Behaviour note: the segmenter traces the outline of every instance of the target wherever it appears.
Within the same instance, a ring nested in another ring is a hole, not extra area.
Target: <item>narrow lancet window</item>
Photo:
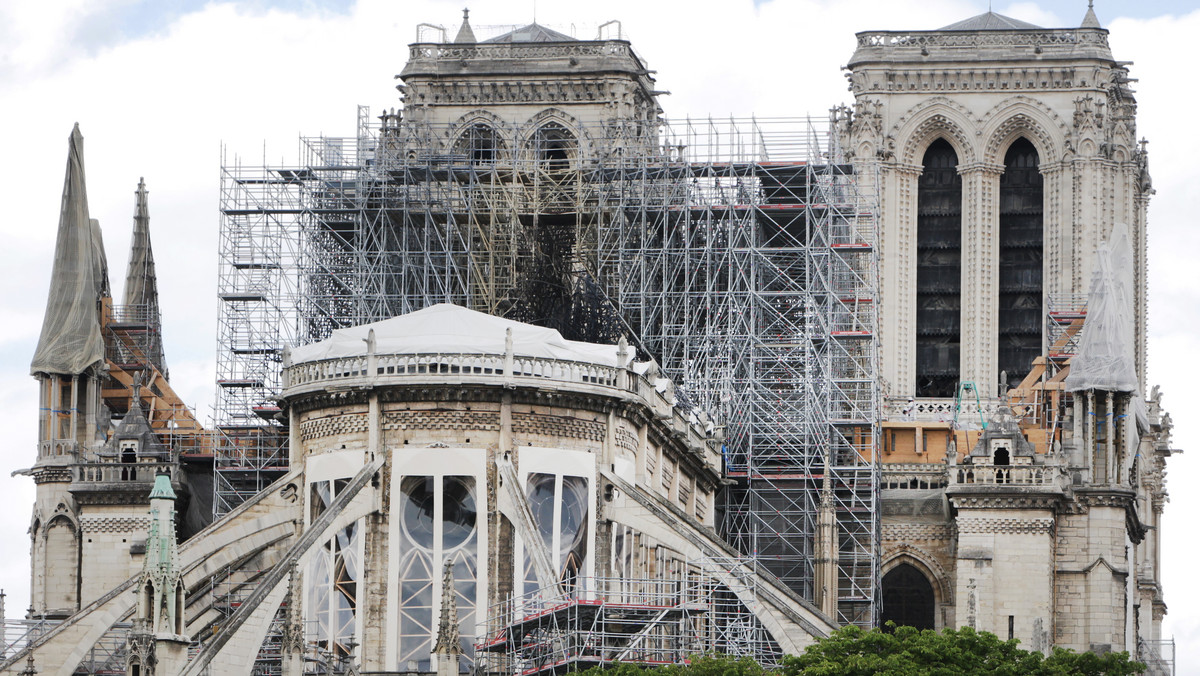
[[[1043,294],[1043,180],[1039,168],[1039,155],[1031,142],[1022,137],[1012,144],[1005,156],[1005,169],[1000,186],[999,233],[999,273],[997,370],[1007,374],[1009,388],[1017,387],[1031,369],[1033,360],[1042,353]]]
[[[916,395],[923,397],[953,397],[958,383],[961,316],[961,233],[962,181],[957,169],[958,159],[955,150],[945,139],[939,139],[929,146],[923,158],[924,170],[918,182],[917,228],[916,333]]]

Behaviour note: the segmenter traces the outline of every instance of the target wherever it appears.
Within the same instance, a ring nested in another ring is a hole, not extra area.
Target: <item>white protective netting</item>
[[[1071,361],[1070,371],[1065,381],[1066,391],[1078,391],[1092,389],[1126,392],[1141,392],[1135,362],[1134,299],[1134,261],[1132,244],[1128,228],[1124,223],[1116,223],[1108,239],[1099,245],[1087,306],[1088,311],[1082,330],[1077,353]]]
[[[104,358],[104,347],[99,318],[98,299],[108,293],[107,268],[98,222],[89,218],[83,160],[82,138],[77,125],[70,136],[70,145],[50,288],[42,329],[31,367],[31,373],[78,374]]]

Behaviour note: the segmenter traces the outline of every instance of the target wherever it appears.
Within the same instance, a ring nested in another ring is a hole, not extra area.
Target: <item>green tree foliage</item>
[[[958,676],[962,674],[1004,676],[1131,676],[1142,672],[1146,666],[1130,660],[1127,653],[1077,653],[1056,647],[1048,658],[1039,652],[1020,649],[1017,640],[1003,641],[993,634],[966,628],[939,632],[891,625],[892,632],[866,631],[854,626],[848,626],[817,642],[799,656],[785,656],[779,672],[766,669],[751,659],[717,655],[695,656],[689,664],[658,667],[646,667],[629,663],[619,663],[606,669],[596,667],[583,672],[584,676],[786,676],[874,676],[878,674],[901,676]]]
[[[1020,649],[1016,640],[1003,641],[993,634],[965,627],[957,630],[946,629],[942,633],[889,624],[891,632],[875,630],[868,632],[854,626],[847,626],[808,648],[801,656],[785,656],[782,669],[783,676],[867,676],[877,674],[944,676],[964,674],[987,674],[997,676],[1126,676],[1140,673],[1146,666],[1129,660],[1128,653],[1110,653],[1102,656],[1091,653],[1077,653],[1057,647],[1049,658],[1039,652]]]

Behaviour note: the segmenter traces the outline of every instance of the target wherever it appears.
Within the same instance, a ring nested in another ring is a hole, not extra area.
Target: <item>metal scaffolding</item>
[[[218,433],[214,505],[223,514],[279,474],[286,461],[283,427],[274,404],[284,347],[324,339],[335,328],[376,321],[443,301],[558,329],[568,338],[612,342],[624,334],[681,386],[681,405],[702,408],[726,422],[726,473],[736,484],[726,493],[723,529],[730,540],[805,597],[817,600],[842,623],[874,624],[878,591],[877,437],[880,412],[875,324],[877,291],[876,210],[871,196],[859,193],[853,167],[842,159],[829,120],[765,119],[666,123],[656,129],[632,122],[580,126],[550,117],[519,126],[493,120],[450,127],[416,124],[386,112],[377,126],[361,106],[356,138],[302,138],[299,162],[291,166],[226,165],[222,172]]]
[[[476,670],[481,673],[518,675],[555,674],[620,663],[659,666],[684,663],[697,655],[716,654],[750,657],[769,668],[778,666],[782,653],[775,642],[735,592],[694,571],[681,579],[594,578],[567,592],[555,590],[544,595],[541,590],[499,604],[490,610],[482,640],[476,646]]]

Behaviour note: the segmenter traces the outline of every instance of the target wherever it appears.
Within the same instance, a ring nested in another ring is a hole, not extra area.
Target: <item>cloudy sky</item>
[[[0,585],[7,590],[9,615],[20,615],[28,604],[29,577],[26,533],[34,486],[27,477],[8,478],[9,471],[30,466],[35,456],[36,385],[28,372],[47,293],[69,132],[76,121],[83,131],[91,215],[102,223],[116,294],[123,279],[137,179],[146,177],[165,323],[167,357],[175,389],[206,418],[213,407],[219,172],[221,163],[294,160],[300,135],[352,136],[357,103],[379,109],[397,104],[394,82],[421,21],[456,29],[464,1],[387,0],[203,2],[196,0],[58,0],[51,2],[0,1],[0,181],[2,245],[6,251],[0,284],[0,421],[8,431],[0,458],[0,542]],[[616,18],[657,76],[669,117],[824,114],[831,105],[851,100],[840,68],[853,53],[855,31],[875,29],[932,29],[988,10],[985,0],[696,0],[687,2],[486,0],[470,4],[475,26],[540,22],[587,38],[598,24]],[[1175,447],[1192,451],[1171,461],[1164,572],[1169,613],[1166,630],[1183,646],[1200,644],[1200,589],[1187,576],[1198,547],[1187,523],[1199,513],[1200,495],[1189,483],[1200,480],[1200,423],[1191,414],[1199,407],[1200,279],[1195,267],[1200,240],[1192,215],[1200,211],[1200,135],[1193,131],[1195,88],[1187,85],[1189,47],[1200,30],[1200,0],[1119,3],[1102,0],[1096,8],[1118,59],[1131,60],[1140,106],[1139,133],[1148,138],[1156,193],[1150,210],[1150,384],[1160,384],[1176,421]],[[993,10],[1043,26],[1077,26],[1086,9],[1086,0],[1044,0],[1037,3],[995,2]],[[1200,657],[1182,649],[1181,673],[1200,668]]]

